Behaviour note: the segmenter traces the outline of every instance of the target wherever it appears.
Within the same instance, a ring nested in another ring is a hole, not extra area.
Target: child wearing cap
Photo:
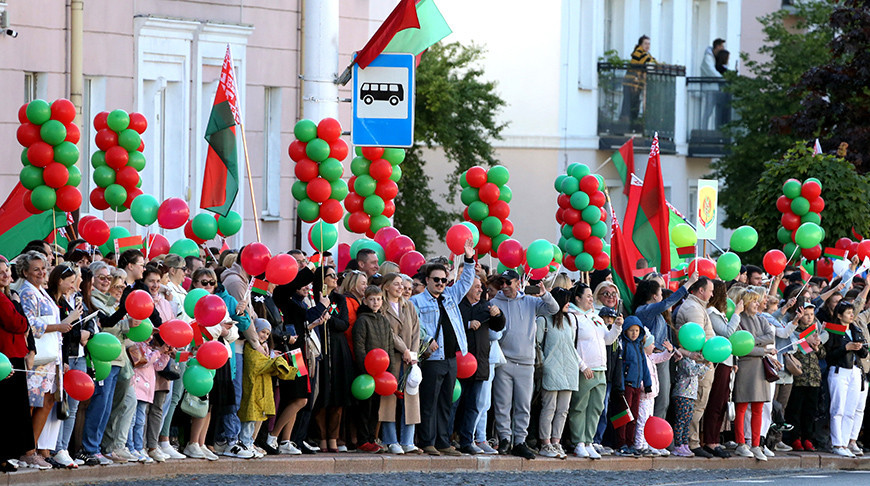
[[[655,400],[660,391],[657,369],[656,365],[670,360],[674,353],[674,348],[667,339],[663,343],[665,350],[654,354],[655,344],[654,336],[646,332],[644,343],[644,352],[646,363],[650,373],[652,391],[641,393],[639,409],[637,419],[637,426],[634,443],[635,449],[648,456],[667,456],[671,453],[666,449],[656,449],[649,447],[644,436],[644,430],[646,422],[653,413]]]
[[[652,382],[643,347],[646,334],[640,320],[635,316],[630,316],[624,319],[620,340],[622,344],[623,378],[623,397],[633,417],[638,417],[641,393],[652,393]],[[637,421],[632,421],[616,430],[621,455],[634,455],[638,452],[630,445],[634,442],[637,425]]]

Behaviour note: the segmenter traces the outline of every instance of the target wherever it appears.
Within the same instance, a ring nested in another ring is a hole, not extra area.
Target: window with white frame
[[[280,87],[265,87],[264,114],[264,172],[263,176],[264,200],[264,207],[261,213],[261,218],[268,219],[276,219],[280,217],[281,167],[282,150],[281,143],[281,123],[282,99]]]

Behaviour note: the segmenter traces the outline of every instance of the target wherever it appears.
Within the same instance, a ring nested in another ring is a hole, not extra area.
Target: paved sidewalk
[[[256,460],[233,459],[224,457],[214,462],[190,459],[151,464],[118,464],[106,466],[81,467],[77,470],[52,470],[46,471],[26,470],[0,475],[0,485],[41,485],[98,483],[102,481],[153,480],[181,475],[243,475],[366,474],[400,472],[479,472],[502,471],[512,472],[578,470],[611,471],[678,470],[692,469],[719,470],[727,469],[780,470],[840,469],[847,470],[870,470],[870,458],[850,459],[823,453],[782,453],[766,462],[761,462],[754,459],[734,457],[728,459],[623,457],[607,457],[596,461],[571,457],[565,460],[538,458],[530,460],[507,456],[475,456],[447,457],[376,455],[356,453],[318,454],[314,456],[271,456]]]

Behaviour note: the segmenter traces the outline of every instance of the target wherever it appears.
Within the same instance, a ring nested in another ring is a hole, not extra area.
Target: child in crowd
[[[163,341],[159,334],[155,334],[148,342],[135,343],[128,348],[132,362],[135,358],[138,362],[131,363],[135,366],[131,385],[135,391],[137,402],[135,417],[128,435],[127,448],[139,461],[149,463],[155,460],[144,451],[144,441],[146,425],[146,419],[149,415],[149,409],[154,400],[155,392],[156,370],[165,367],[168,362],[172,348]],[[158,420],[148,422],[148,427],[155,427],[159,428],[162,424],[162,409]]]
[[[383,304],[382,290],[376,286],[367,286],[364,295],[364,300],[357,310],[357,319],[352,330],[355,363],[360,374],[366,373],[365,366],[365,359],[369,352],[375,349],[384,349],[389,357],[393,344],[393,333],[389,322],[385,316],[378,312]],[[376,444],[376,434],[380,401],[378,394],[373,394],[369,399],[359,401],[358,441],[362,444],[358,447],[360,451],[372,453],[381,451],[381,447]]]
[[[703,376],[708,370],[708,366],[703,363],[699,363],[687,358],[678,360],[672,395],[676,422],[674,429],[674,455],[682,457],[693,457],[694,453],[689,448],[688,442],[689,438],[689,427],[692,417],[695,402],[698,392],[698,377]]]
[[[645,353],[643,349],[645,334],[641,321],[635,316],[628,316],[623,323],[620,339],[622,345],[623,377],[623,384],[624,390],[623,395],[633,417],[638,417],[641,393],[652,393],[652,383]],[[632,421],[624,426],[617,429],[617,436],[621,454],[628,455],[634,455],[636,451],[630,446],[634,441],[637,425],[637,421]]]
[[[639,411],[637,418],[637,427],[634,444],[636,449],[645,455],[656,456],[667,456],[671,453],[666,449],[658,449],[650,448],[644,437],[644,430],[646,422],[653,413],[655,399],[660,392],[658,375],[656,364],[668,361],[674,353],[674,348],[667,339],[662,343],[666,350],[658,353],[653,352],[655,348],[654,337],[650,334],[646,334],[644,342],[644,349],[646,361],[650,374],[652,386],[652,393],[641,393]]]

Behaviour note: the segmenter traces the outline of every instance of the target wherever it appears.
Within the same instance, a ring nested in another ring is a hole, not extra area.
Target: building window
[[[264,105],[264,172],[263,176],[264,198],[264,207],[260,216],[265,219],[280,218],[281,166],[282,153],[281,140],[281,114],[282,108],[281,87],[266,87]]]
[[[28,103],[36,99],[40,99],[39,73],[33,72],[24,72],[24,103]]]

